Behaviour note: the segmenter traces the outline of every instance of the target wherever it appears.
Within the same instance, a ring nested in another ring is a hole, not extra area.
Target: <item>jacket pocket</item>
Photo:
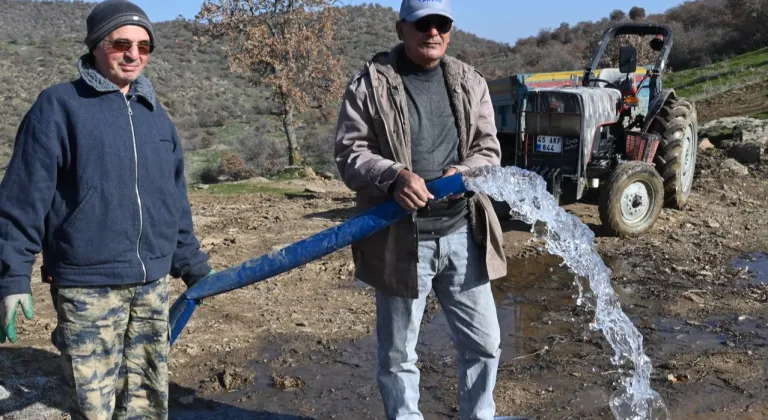
[[[77,222],[82,216],[86,212],[84,210],[95,195],[94,191],[94,187],[90,187],[83,198],[71,213],[68,218],[66,218],[60,228],[62,230],[70,228],[71,226],[75,226]]]
[[[161,138],[159,140],[151,142],[148,151],[148,161],[150,165],[147,169],[153,178],[151,182],[163,184],[167,182],[174,184],[175,169],[175,156],[174,152],[176,146],[171,139]]]
[[[128,191],[118,192],[109,189],[105,191],[93,186],[67,219],[56,229],[52,239],[53,256],[59,263],[73,267],[87,267],[105,264],[126,263],[135,258],[135,249],[139,234],[136,196]]]

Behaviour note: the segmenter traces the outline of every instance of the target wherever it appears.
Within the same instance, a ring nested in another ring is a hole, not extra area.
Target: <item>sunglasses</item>
[[[424,17],[414,22],[414,26],[417,31],[424,33],[431,31],[432,27],[435,27],[440,34],[446,34],[452,29],[452,25],[453,21],[449,18],[445,16],[437,15],[433,15]]]
[[[112,47],[116,51],[124,53],[130,50],[134,44],[130,41],[126,39],[118,39],[114,41],[103,40],[104,42],[109,43]],[[154,45],[147,41],[140,41],[136,43],[138,50],[141,55],[149,55],[154,49]]]

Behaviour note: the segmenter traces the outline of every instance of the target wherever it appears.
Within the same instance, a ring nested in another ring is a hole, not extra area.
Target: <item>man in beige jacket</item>
[[[412,214],[352,246],[357,278],[376,288],[378,359],[377,379],[388,419],[423,419],[419,409],[419,374],[415,349],[428,294],[433,288],[449,323],[457,350],[458,392],[461,419],[493,419],[495,412],[493,394],[500,351],[500,332],[489,280],[506,275],[506,263],[502,245],[502,232],[488,196],[472,193],[435,202],[426,187],[426,182],[480,166],[500,164],[500,150],[487,83],[474,68],[444,54],[450,39],[453,20],[449,0],[435,1],[404,0],[396,27],[401,43],[388,52],[377,54],[350,82],[345,93],[339,116],[335,149],[337,166],[346,185],[357,193],[357,209],[363,210],[393,198]]]

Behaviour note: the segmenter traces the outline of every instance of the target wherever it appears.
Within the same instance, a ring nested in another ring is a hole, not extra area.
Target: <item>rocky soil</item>
[[[603,235],[595,203],[588,201],[565,207],[595,231],[598,250],[613,272],[612,280],[624,310],[644,336],[645,351],[653,362],[652,387],[662,395],[674,419],[759,419],[768,417],[768,316],[765,309],[768,298],[768,226],[766,160],[749,163],[730,162],[727,151],[715,147],[701,152],[690,205],[683,212],[666,209],[652,232],[638,239],[620,239]],[[383,418],[375,377],[375,309],[371,290],[353,279],[350,252],[346,249],[258,284],[209,299],[199,308],[171,352],[171,418],[217,419],[228,418],[284,419]],[[574,276],[531,240],[530,226],[507,220],[504,225],[510,276],[493,284],[503,333],[503,352],[496,391],[497,415],[516,415],[536,419],[611,419],[606,401],[630,366],[616,366],[609,362],[614,353],[600,333],[588,329],[595,313],[575,302]],[[352,215],[353,195],[335,180],[320,180],[274,183],[274,188],[312,188],[312,194],[213,195],[204,190],[193,190],[191,198],[197,232],[216,269],[228,267],[277,249],[344,221]],[[0,345],[0,419],[63,418],[57,385],[57,353],[48,340],[55,321],[47,288],[36,279],[34,283],[36,314],[34,321],[20,321],[20,343]],[[448,328],[436,302],[430,301],[418,348],[422,375],[422,408],[427,419],[457,418],[455,360]],[[174,297],[184,289],[181,280],[174,280]]]

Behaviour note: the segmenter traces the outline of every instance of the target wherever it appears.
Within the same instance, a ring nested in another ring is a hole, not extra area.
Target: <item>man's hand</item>
[[[399,173],[395,182],[394,198],[403,208],[410,212],[425,207],[428,201],[435,198],[427,189],[425,181],[419,176],[403,168]]]
[[[448,177],[456,174],[462,171],[454,167],[451,167],[445,171],[443,177]],[[450,200],[455,200],[464,197],[464,194],[460,194],[456,195],[452,195],[448,197],[446,197]]]
[[[204,277],[193,283],[188,286],[187,289],[209,277],[217,273],[216,269],[211,269],[208,274]],[[204,306],[205,304],[203,299],[200,299],[195,301],[198,306]]]
[[[0,343],[5,343],[7,337],[11,343],[15,343],[17,340],[15,320],[17,307],[20,304],[25,317],[30,320],[34,317],[34,312],[33,303],[31,294],[14,294],[6,297],[0,301],[0,321],[2,321],[2,328],[0,328]]]

